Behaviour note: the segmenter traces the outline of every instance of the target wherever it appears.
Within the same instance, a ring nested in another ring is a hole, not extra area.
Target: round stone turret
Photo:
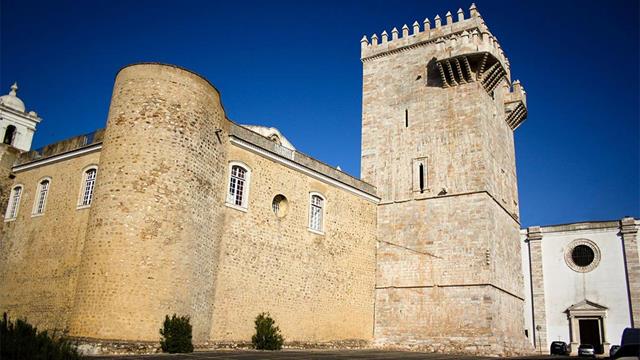
[[[206,341],[210,333],[214,283],[214,268],[217,263],[217,248],[223,227],[223,189],[227,147],[228,124],[217,90],[205,79],[191,72],[174,66],[144,63],[124,67],[116,77],[97,177],[94,201],[91,207],[76,293],[75,306],[70,323],[70,335],[81,338],[158,341],[158,331],[166,314],[190,315],[195,343]]]

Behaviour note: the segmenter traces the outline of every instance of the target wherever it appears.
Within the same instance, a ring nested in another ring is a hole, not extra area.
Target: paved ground
[[[238,360],[262,359],[277,360],[317,359],[321,360],[340,359],[372,359],[376,360],[389,359],[414,359],[437,360],[482,360],[495,359],[497,358],[467,356],[412,352],[368,350],[310,350],[306,351],[298,350],[287,350],[271,352],[240,350],[218,350],[220,351],[197,352],[189,354],[169,354],[147,355],[119,356],[99,356],[89,358],[95,360],[181,360],[229,359]],[[576,358],[553,356],[542,356],[538,357],[525,357],[509,358],[514,360],[517,359],[538,360],[547,359],[559,360],[564,359],[576,359]]]

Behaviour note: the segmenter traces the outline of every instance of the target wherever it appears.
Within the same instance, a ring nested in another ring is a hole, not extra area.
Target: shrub
[[[192,335],[192,328],[189,316],[181,316],[179,317],[174,314],[170,319],[167,314],[164,321],[163,328],[159,330],[162,336],[161,345],[163,352],[174,353],[182,353],[193,352]]]
[[[50,334],[46,331],[38,332],[36,327],[33,326],[25,320],[17,319],[14,324],[4,312],[0,325],[0,359],[7,360],[67,360],[82,359],[75,348],[65,336],[60,336],[56,333]]]
[[[252,343],[255,348],[261,350],[281,350],[284,340],[283,336],[280,333],[279,327],[275,326],[275,322],[268,313],[260,313],[255,320],[255,324],[256,334],[252,336]]]

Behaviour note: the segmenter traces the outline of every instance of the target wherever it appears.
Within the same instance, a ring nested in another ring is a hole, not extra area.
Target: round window
[[[578,239],[570,243],[565,254],[565,260],[568,266],[573,270],[577,272],[588,272],[594,269],[598,264],[600,260],[600,251],[596,244],[590,240],[586,239]]]
[[[275,215],[279,218],[281,218],[285,216],[287,212],[288,208],[288,202],[285,196],[281,194],[277,194],[274,198],[272,202],[272,209]]]
[[[574,247],[571,254],[573,262],[577,265],[583,267],[590,265],[593,261],[595,256],[593,249],[586,245],[579,245]]]

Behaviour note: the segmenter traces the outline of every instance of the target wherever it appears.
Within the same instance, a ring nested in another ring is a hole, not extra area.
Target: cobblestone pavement
[[[286,350],[274,352],[270,352],[243,350],[217,350],[219,351],[196,352],[188,354],[168,354],[146,355],[116,356],[98,356],[90,357],[91,360],[177,360],[230,359],[237,360],[261,359],[276,360],[317,359],[321,360],[340,359],[413,359],[440,360],[480,360],[497,359],[494,357],[485,357],[454,355],[448,355],[429,353],[394,351],[366,350]],[[559,360],[572,358],[568,357],[554,356],[530,356],[528,357],[520,357],[508,358],[513,360],[518,359],[536,360],[549,359]]]

